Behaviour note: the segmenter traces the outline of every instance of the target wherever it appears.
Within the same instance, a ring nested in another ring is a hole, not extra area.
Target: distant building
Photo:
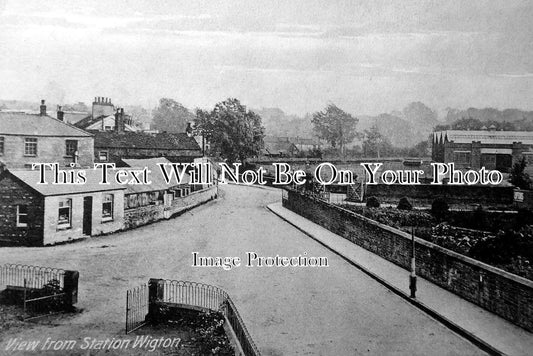
[[[448,130],[433,133],[432,155],[432,159],[437,162],[455,163],[456,168],[466,168],[479,169],[482,167],[489,169],[495,169],[505,172],[509,172],[513,164],[525,157],[531,162],[533,162],[533,132],[521,131],[506,131],[482,130],[476,131]]]
[[[297,155],[299,151],[298,147],[290,141],[288,137],[264,136],[264,147],[261,152],[261,156],[272,157],[293,157]]]
[[[92,166],[94,158],[94,142],[93,135],[87,132],[48,115],[44,99],[42,100],[39,114],[31,114],[12,112],[0,112],[0,165],[9,168],[31,168],[32,163],[58,163],[64,168],[72,163],[83,166]]]
[[[140,131],[140,129],[133,125],[132,120],[130,116],[125,114],[124,109],[120,108],[112,115],[104,115],[96,117],[89,116],[75,123],[74,125],[79,128],[83,129],[87,131],[120,131],[118,130],[127,131]]]

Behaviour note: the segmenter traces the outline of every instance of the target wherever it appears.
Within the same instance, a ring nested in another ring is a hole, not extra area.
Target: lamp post
[[[416,291],[417,289],[416,284],[417,280],[416,273],[416,263],[415,246],[414,227],[412,227],[411,246],[411,269],[409,281],[410,297],[412,298],[416,298]]]

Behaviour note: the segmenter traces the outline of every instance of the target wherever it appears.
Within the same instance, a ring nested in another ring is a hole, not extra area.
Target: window
[[[113,194],[105,194],[104,197],[102,207],[102,219],[105,220],[113,220],[113,206],[114,198]]]
[[[17,205],[17,219],[16,223],[17,227],[27,227],[28,225],[28,205]]]
[[[0,137],[0,155],[3,155],[4,153],[4,137]]]
[[[37,138],[26,138],[25,141],[25,155],[28,156],[37,156]]]
[[[73,157],[74,157],[76,153],[78,150],[78,141],[76,140],[66,140],[66,156]]]
[[[70,199],[66,199],[59,202],[58,219],[58,227],[62,228],[71,227],[72,200]]]
[[[113,129],[113,127],[111,126],[105,126],[104,129],[106,131],[112,131]]]
[[[108,151],[99,151],[99,160],[102,161],[108,161]]]
[[[469,151],[455,151],[454,154],[454,162],[458,164],[465,164],[469,165],[470,163],[470,158],[471,152]]]

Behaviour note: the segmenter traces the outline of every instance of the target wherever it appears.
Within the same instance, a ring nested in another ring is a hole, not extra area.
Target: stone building
[[[525,157],[529,162],[533,162],[533,132],[523,131],[486,131],[482,130],[476,131],[448,130],[433,133],[432,152],[432,159],[437,162],[455,163],[456,168],[466,168],[479,169],[482,167],[489,169],[496,169],[502,172],[509,172],[513,164]]]
[[[87,182],[83,184],[36,184],[39,180],[39,172],[28,170],[11,170],[1,174],[0,180],[0,245],[42,246],[79,239],[90,236],[108,233],[122,229],[124,225],[124,196],[125,186],[113,182],[107,185],[99,184],[99,172],[92,170],[87,170]]]
[[[47,115],[45,102],[42,100],[39,114],[30,114],[18,112],[0,112],[0,166],[7,168],[31,168],[32,163],[58,163],[63,167],[69,166],[72,162],[79,166],[92,166],[94,157],[94,142],[93,135],[60,120]],[[60,110],[57,117],[62,118]]]

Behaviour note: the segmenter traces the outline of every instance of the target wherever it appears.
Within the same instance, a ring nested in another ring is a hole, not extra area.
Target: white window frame
[[[69,199],[64,199],[58,202],[58,220],[57,225],[59,229],[62,229],[71,228],[72,224],[72,199],[68,198]],[[61,210],[65,210],[66,208],[68,211],[68,221],[62,221],[60,220],[61,216]]]
[[[102,221],[110,221],[114,220],[114,194],[104,194],[102,201]],[[110,204],[110,209],[105,209],[106,204],[107,205]],[[110,213],[105,215],[104,214],[106,210],[110,210]]]
[[[109,159],[109,151],[105,150],[101,150],[103,151],[99,151],[98,155],[99,161],[102,161],[107,162]],[[102,155],[104,154],[105,155],[105,159],[102,159]]]
[[[24,156],[35,157],[38,155],[38,139],[33,137],[26,137],[24,143],[25,143],[24,148]],[[35,152],[33,153],[28,153],[28,148],[29,148],[32,147],[31,151],[33,151],[33,146]]]
[[[25,204],[19,204],[21,205],[17,205],[16,225],[18,227],[26,227],[28,226],[27,222],[25,223],[20,221],[20,217],[22,216],[26,216],[26,222],[28,218],[28,210],[29,206]],[[20,209],[21,206],[25,206],[26,208],[26,212],[21,214]]]

